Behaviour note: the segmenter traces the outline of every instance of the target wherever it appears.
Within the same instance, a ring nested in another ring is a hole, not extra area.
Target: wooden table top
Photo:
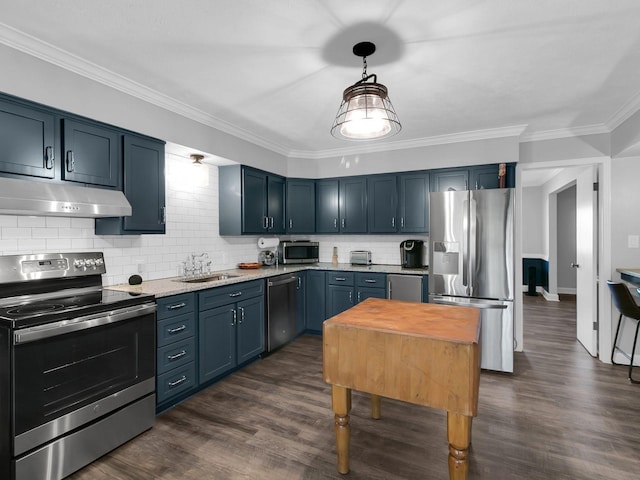
[[[430,338],[454,343],[471,344],[478,343],[480,332],[480,315],[477,308],[409,302],[374,298],[370,298],[328,320],[324,324],[346,327],[351,326],[364,329]]]

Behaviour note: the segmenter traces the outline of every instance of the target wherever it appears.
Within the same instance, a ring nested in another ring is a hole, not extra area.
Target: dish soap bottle
[[[336,246],[333,247],[332,264],[333,266],[337,266],[338,264],[338,251]]]

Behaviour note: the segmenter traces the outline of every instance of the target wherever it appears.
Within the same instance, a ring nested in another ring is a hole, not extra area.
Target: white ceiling
[[[333,138],[329,131],[340,102],[343,89],[361,78],[362,60],[350,52],[355,42],[373,41],[379,50],[368,58],[368,73],[377,73],[378,81],[386,85],[404,129],[394,138],[356,144],[362,151],[423,145],[472,138],[488,138],[523,133],[523,139],[555,138],[572,134],[609,132],[640,107],[640,0],[376,0],[110,0],[98,2],[83,0],[3,0],[0,4],[0,42],[61,65],[71,65],[100,80],[174,110],[184,112],[195,119],[287,155],[316,157],[354,148],[354,143]]]

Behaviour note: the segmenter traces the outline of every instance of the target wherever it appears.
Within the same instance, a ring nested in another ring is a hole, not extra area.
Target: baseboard
[[[619,364],[628,366],[629,361],[630,360],[620,353],[621,352],[616,351],[614,355],[614,361]],[[634,367],[640,367],[640,354],[635,353],[637,354],[634,357]],[[639,375],[634,372],[633,375],[635,379]]]
[[[543,289],[542,292],[543,297],[548,301],[559,301],[559,297],[558,294],[552,294]]]

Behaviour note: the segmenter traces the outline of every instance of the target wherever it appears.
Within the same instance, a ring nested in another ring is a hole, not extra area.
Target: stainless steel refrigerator
[[[514,189],[488,189],[465,191],[435,192],[430,194],[429,285],[429,301],[433,303],[469,306],[481,308],[481,368],[513,373],[514,336],[513,332],[514,266]]]

